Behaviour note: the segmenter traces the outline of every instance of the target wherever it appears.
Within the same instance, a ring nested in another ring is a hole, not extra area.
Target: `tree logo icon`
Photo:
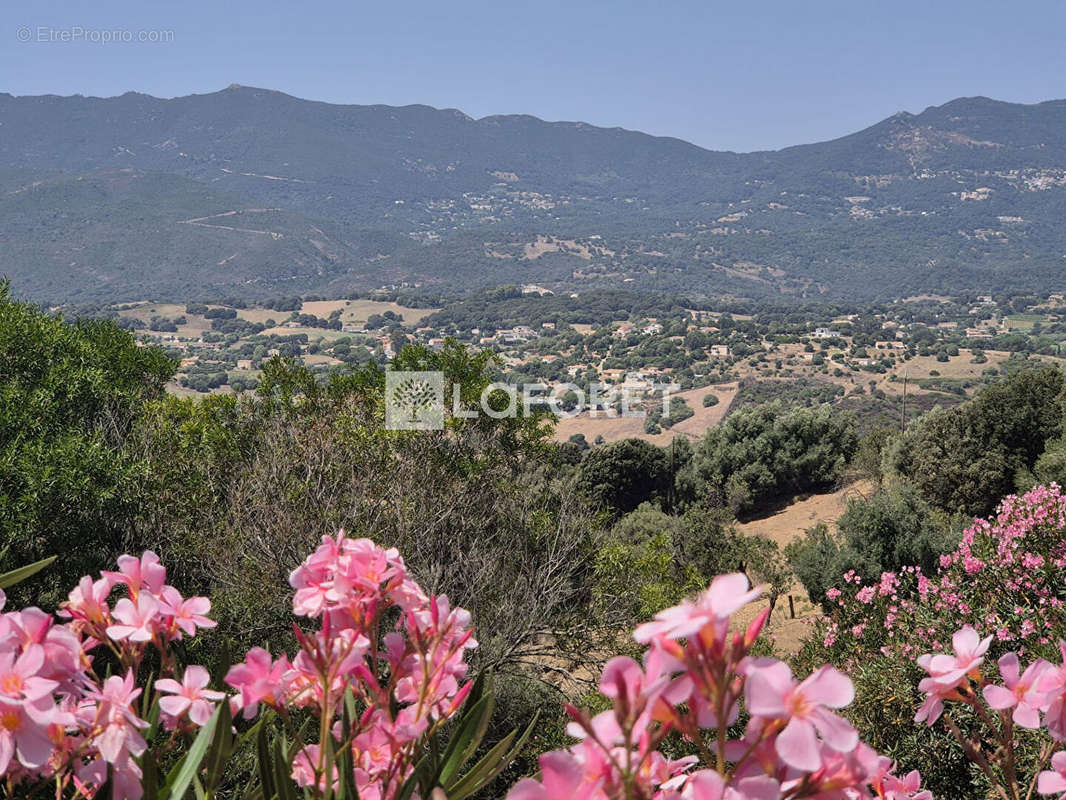
[[[388,371],[386,375],[386,428],[390,430],[439,430],[444,428],[444,386],[443,373],[438,371]]]

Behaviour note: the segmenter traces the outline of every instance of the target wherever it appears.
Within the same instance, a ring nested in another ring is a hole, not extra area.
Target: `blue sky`
[[[0,4],[0,92],[111,95],[134,90],[167,97],[214,91],[234,83],[278,89],[300,97],[345,103],[425,104],[458,108],[475,117],[498,113],[527,113],[551,120],[577,120],[680,137],[709,148],[748,151],[833,138],[857,130],[901,110],[916,112],[959,96],[982,95],[1023,103],[1066,97],[1066,1],[1003,2],[936,0],[718,2],[714,0],[573,0],[329,1],[274,3],[234,1],[38,2]],[[63,35],[102,38],[104,31],[116,31],[134,41],[61,41]],[[140,43],[141,31],[170,41]]]

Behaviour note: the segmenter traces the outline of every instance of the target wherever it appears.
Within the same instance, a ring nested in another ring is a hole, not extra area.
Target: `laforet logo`
[[[444,428],[444,386],[443,373],[436,371],[391,371],[386,374],[386,428],[390,430],[439,430]]]

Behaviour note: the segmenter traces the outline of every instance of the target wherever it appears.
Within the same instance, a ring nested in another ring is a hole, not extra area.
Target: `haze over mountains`
[[[344,106],[301,100],[273,91],[236,86],[216,93],[164,100],[133,93],[113,98],[0,96],[0,274],[11,276],[17,293],[49,301],[180,300],[222,295],[262,296],[299,292],[339,293],[404,282],[447,293],[479,285],[530,282],[571,291],[606,285],[710,295],[883,298],[926,292],[1063,288],[1066,246],[1066,100],[1026,106],[979,98],[958,99],[915,115],[900,113],[860,132],[828,142],[749,154],[711,152],[680,140],[576,123],[551,123],[527,116],[468,117],[458,111],[416,106]]]

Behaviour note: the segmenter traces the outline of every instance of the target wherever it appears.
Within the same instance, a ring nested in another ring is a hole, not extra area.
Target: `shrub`
[[[887,471],[901,474],[912,482],[931,505],[950,513],[984,515],[990,513],[997,499],[1012,491],[1018,471],[1032,468],[1048,442],[1060,434],[1063,412],[1059,397],[1063,387],[1063,375],[1057,368],[1019,370],[1004,383],[986,387],[971,401],[950,409],[935,410],[910,427],[905,435],[886,450]]]
[[[120,555],[127,524],[137,509],[137,488],[143,478],[144,463],[125,449],[129,434],[145,405],[162,394],[164,385],[173,373],[175,364],[158,348],[138,347],[130,334],[106,320],[87,320],[69,324],[30,305],[11,300],[6,282],[0,282],[0,555],[18,564],[33,562],[59,552],[64,558],[52,570],[60,586],[73,581],[94,565]]]
[[[950,521],[933,511],[912,486],[901,484],[884,488],[869,498],[850,497],[844,512],[837,521],[838,535],[832,535],[824,524],[807,531],[802,538],[791,543],[786,551],[794,569],[813,601],[826,605],[825,591],[849,571],[869,580],[876,579],[883,572],[895,572],[905,566],[918,566],[928,571],[935,568],[938,556],[953,546]]]
[[[590,451],[583,460],[577,487],[596,503],[619,514],[631,511],[644,502],[662,500],[673,481],[667,454],[661,449],[641,439],[627,439],[601,446]]]
[[[783,495],[819,489],[833,484],[840,478],[847,462],[856,449],[857,441],[853,416],[825,406],[813,409],[788,407],[776,402],[744,410],[731,415],[722,424],[710,429],[697,447],[692,462],[696,491],[694,497],[706,498],[711,504],[745,510],[760,502]]]
[[[1066,588],[1061,575],[1066,563],[1066,498],[1055,485],[1005,498],[993,519],[978,519],[964,532],[955,550],[940,557],[934,573],[910,566],[867,580],[852,572],[845,575],[842,583],[825,592],[833,610],[829,620],[816,628],[817,634],[806,644],[799,663],[821,663],[824,659],[853,674],[857,684],[856,726],[906,766],[924,766],[933,785],[956,796],[967,786],[988,788],[990,779],[953,756],[936,763],[944,749],[944,732],[916,733],[907,722],[916,710],[916,691],[900,691],[904,686],[916,687],[922,675],[914,660],[924,653],[946,650],[957,630],[966,625],[992,635],[988,656],[995,659],[1014,649],[1031,658],[1057,655],[1056,641],[1066,632]],[[959,718],[964,732],[979,723],[976,710]],[[1037,753],[1028,742],[1023,761],[1035,770]]]

